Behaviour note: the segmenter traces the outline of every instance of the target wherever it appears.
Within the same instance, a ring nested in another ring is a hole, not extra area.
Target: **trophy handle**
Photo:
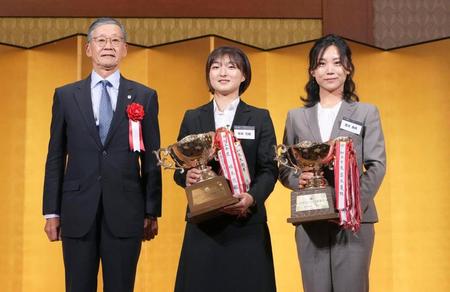
[[[336,140],[331,140],[326,143],[330,145],[329,150],[326,156],[321,161],[322,165],[323,164],[329,165],[334,159],[334,155],[335,147]]]
[[[288,158],[287,157],[288,151],[288,147],[283,144],[279,144],[281,145],[274,145],[275,156],[274,160],[278,162],[279,164],[284,166],[295,171],[295,175],[296,174],[299,172],[299,168],[292,166]]]
[[[163,167],[165,169],[169,169],[180,170],[180,173],[184,173],[185,169],[177,164],[177,162],[172,160],[173,161],[169,160],[170,154],[168,148],[160,148],[160,149],[153,151],[153,152],[157,158],[158,162],[158,165]]]

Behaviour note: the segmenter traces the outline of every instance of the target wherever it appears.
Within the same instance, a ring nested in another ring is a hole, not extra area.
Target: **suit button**
[[[107,151],[105,150],[102,152],[103,156],[106,156],[107,155]]]

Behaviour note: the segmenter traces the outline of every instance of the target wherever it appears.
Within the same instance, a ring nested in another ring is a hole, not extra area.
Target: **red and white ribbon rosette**
[[[129,106],[128,104],[126,111],[128,115],[129,121],[129,142],[131,151],[136,152],[145,151],[143,140],[141,122],[145,114],[143,106],[141,104],[132,102]]]
[[[343,228],[350,229],[354,232],[359,231],[361,219],[360,194],[359,174],[356,157],[351,139],[341,139],[337,138],[335,142],[334,147],[335,158],[334,165],[335,188],[336,198],[336,208],[339,213],[339,223]]]
[[[218,128],[216,132],[214,143],[216,148],[218,149],[217,153],[223,174],[230,183],[230,186],[233,194],[238,194],[247,192],[250,188],[251,181],[246,158],[239,140],[236,139],[231,131],[225,128]]]

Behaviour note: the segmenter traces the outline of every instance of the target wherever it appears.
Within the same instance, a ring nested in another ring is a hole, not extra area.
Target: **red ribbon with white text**
[[[339,223],[343,228],[350,229],[354,232],[359,231],[361,219],[360,194],[359,173],[355,154],[351,140],[341,140],[337,139],[334,146],[335,156],[334,168],[336,201],[336,208],[339,213]]]
[[[216,130],[215,141],[215,145],[218,150],[217,155],[225,178],[229,180],[231,189],[234,195],[246,192],[249,190],[251,181],[247,163],[241,144],[234,136],[231,131],[225,128],[220,128]]]
[[[143,140],[141,121],[142,121],[145,114],[144,111],[143,106],[138,103],[132,103],[127,106],[127,112],[129,119],[129,142],[131,151],[136,152],[145,151]]]

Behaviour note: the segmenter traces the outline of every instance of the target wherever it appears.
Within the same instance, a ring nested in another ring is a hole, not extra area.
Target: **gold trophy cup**
[[[213,143],[214,136],[214,132],[207,133],[188,135],[176,143],[171,145],[166,148],[162,148],[154,152],[157,157],[159,166],[160,165],[165,169],[173,169],[178,170],[182,173],[191,168],[197,168],[201,170],[201,179],[196,183],[185,188],[188,201],[189,209],[187,216],[189,221],[194,223],[198,223],[218,215],[221,208],[238,202],[238,199],[232,196],[228,182],[223,176],[219,176],[207,166],[208,161],[212,160],[215,156],[215,151]]]
[[[306,168],[311,168],[314,174],[312,178],[307,181],[305,188],[291,192],[291,217],[286,220],[295,225],[310,221],[337,219],[340,217],[335,209],[335,193],[333,188],[328,185],[327,180],[323,177],[322,172],[323,167],[333,162],[333,141],[326,143],[316,143],[309,141],[304,141],[297,144],[289,146],[281,145],[276,146],[276,159],[280,165],[293,169],[297,174]]]

